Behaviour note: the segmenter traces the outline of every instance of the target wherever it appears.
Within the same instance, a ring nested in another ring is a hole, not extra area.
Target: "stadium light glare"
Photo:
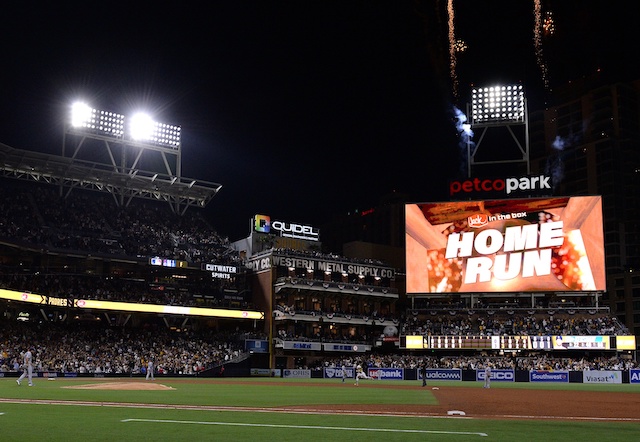
[[[130,140],[179,150],[181,141],[181,126],[155,122],[148,114],[138,113],[131,117],[127,117],[113,112],[97,110],[82,102],[77,102],[72,105],[70,123],[72,127],[79,131],[85,132],[89,134],[102,135],[121,139],[125,137]]]
[[[155,122],[149,115],[143,113],[139,113],[132,116],[129,126],[131,140],[142,141],[177,149],[180,145],[181,131],[181,127],[168,124]]]
[[[147,140],[148,142],[152,139],[154,127],[154,122],[148,114],[142,113],[137,113],[131,117],[129,124],[129,134],[132,140],[141,141]]]
[[[91,120],[92,116],[92,108],[85,103],[81,102],[77,102],[72,105],[71,114],[71,123],[73,127],[81,127],[87,122]]]
[[[473,124],[496,122],[520,122],[524,121],[525,113],[525,99],[522,85],[514,85],[504,86],[498,85],[493,87],[476,88],[472,89],[471,116]]]
[[[109,136],[117,138],[121,138],[124,133],[124,116],[113,112],[103,111],[95,109],[84,103],[77,102],[72,105],[71,114],[71,125],[76,128],[89,133]]]

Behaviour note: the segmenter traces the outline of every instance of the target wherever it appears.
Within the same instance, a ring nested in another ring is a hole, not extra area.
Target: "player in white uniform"
[[[23,360],[23,372],[16,382],[20,387],[22,380],[26,377],[28,377],[28,385],[33,386],[32,376],[33,372],[33,352],[31,352],[36,350],[32,347],[24,353]]]
[[[490,388],[491,380],[491,368],[488,362],[487,363],[484,370],[485,375],[484,384],[483,388]]]
[[[359,380],[362,379],[371,379],[364,371],[361,365],[357,365],[356,368],[355,383],[354,385],[358,386],[359,384]]]
[[[154,371],[154,364],[152,359],[149,359],[147,365],[146,380],[155,380]]]

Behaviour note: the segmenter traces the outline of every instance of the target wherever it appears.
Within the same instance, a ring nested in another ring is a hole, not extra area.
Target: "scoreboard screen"
[[[495,293],[512,292],[599,291],[606,290],[602,204],[600,196],[568,197],[446,202],[411,204],[405,205],[406,277],[406,293]]]
[[[446,336],[404,336],[404,344],[406,349],[530,349],[532,348],[529,336],[484,336],[462,335],[457,336],[450,335]]]
[[[438,350],[455,349],[530,350],[587,350],[592,349],[607,350],[635,349],[635,336],[629,336],[541,336],[530,336],[526,335],[506,336],[448,335],[425,336],[419,335],[409,335],[400,337],[400,347],[406,349],[431,349]]]

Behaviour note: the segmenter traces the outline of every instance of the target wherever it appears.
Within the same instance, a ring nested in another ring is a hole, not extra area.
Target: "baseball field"
[[[0,426],[3,440],[38,441],[200,441],[204,440],[233,441],[423,441],[427,440],[440,441],[603,441],[640,440],[640,385],[493,383],[490,389],[484,389],[479,382],[434,381],[424,388],[418,381],[361,381],[359,386],[336,379],[220,378],[160,378],[148,382],[141,378],[113,378],[37,379],[34,387],[18,386],[14,378],[0,378]]]

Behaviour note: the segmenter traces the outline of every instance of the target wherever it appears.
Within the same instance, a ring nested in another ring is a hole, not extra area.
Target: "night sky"
[[[410,201],[439,201],[447,198],[447,181],[460,176],[459,139],[453,108],[465,109],[470,86],[519,81],[525,86],[530,110],[543,108],[552,89],[601,70],[613,80],[637,79],[635,18],[616,1],[540,1],[542,14],[552,10],[556,28],[555,34],[542,36],[539,55],[534,40],[534,1],[454,1],[455,36],[466,43],[467,51],[456,53],[455,88],[449,56],[449,18],[446,1],[210,1],[191,8],[188,2],[163,5],[159,3],[11,2],[17,5],[3,6],[1,49],[0,142],[15,148],[60,154],[64,119],[73,100],[83,99],[96,108],[128,115],[144,107],[158,120],[182,126],[182,176],[223,184],[222,189],[205,210],[214,227],[232,240],[248,235],[250,216],[260,213],[285,221],[321,226],[331,215],[369,209],[390,193],[406,194]]]

